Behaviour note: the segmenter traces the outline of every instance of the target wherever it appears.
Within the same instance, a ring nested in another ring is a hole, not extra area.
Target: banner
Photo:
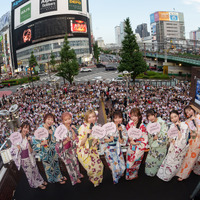
[[[31,18],[31,3],[28,4],[20,9],[20,22],[22,22],[30,18]]]
[[[159,12],[159,20],[162,21],[169,21],[169,12]]]
[[[170,17],[170,21],[179,21],[178,14],[179,13],[174,12],[170,12],[169,15]]]
[[[68,9],[71,10],[82,11],[82,0],[69,0],[68,3]]]
[[[47,12],[54,11],[58,10],[57,9],[57,0],[53,0],[49,1],[50,0],[40,0],[40,14]]]

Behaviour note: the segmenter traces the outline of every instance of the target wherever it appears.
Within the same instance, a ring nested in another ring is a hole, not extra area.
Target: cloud
[[[184,0],[184,4],[189,5],[193,5],[191,6],[197,7],[195,8],[199,11],[197,12],[200,12],[200,0]]]

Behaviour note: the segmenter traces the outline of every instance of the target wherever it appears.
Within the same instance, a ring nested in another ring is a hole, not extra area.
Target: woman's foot
[[[65,184],[67,179],[64,175],[60,180],[59,183],[61,184]]]
[[[81,180],[79,179],[77,179],[77,183],[81,183]]]
[[[46,185],[45,187],[43,184],[37,187],[42,190],[46,189]]]
[[[42,183],[42,185],[47,186],[48,183],[45,181]]]
[[[180,181],[184,180],[183,179],[179,177],[177,180]]]
[[[67,180],[67,179],[64,175],[61,179],[65,181]]]
[[[82,174],[81,173],[80,178],[84,178],[84,175]]]

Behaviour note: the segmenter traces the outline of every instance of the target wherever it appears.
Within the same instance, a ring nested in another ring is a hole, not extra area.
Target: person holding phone
[[[85,113],[84,120],[85,122],[80,127],[78,131],[78,136],[77,153],[78,159],[81,164],[82,164],[83,168],[87,171],[87,175],[89,176],[89,180],[93,183],[94,187],[98,186],[102,181],[103,179],[103,164],[99,156],[98,149],[99,140],[94,138],[91,133],[92,133],[92,127],[96,124],[97,120],[97,118],[96,114],[94,110],[89,110]]]

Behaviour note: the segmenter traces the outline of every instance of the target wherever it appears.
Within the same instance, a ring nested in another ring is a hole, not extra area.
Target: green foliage
[[[25,84],[23,83],[28,83],[30,81],[36,81],[40,79],[40,77],[38,76],[34,76],[32,77],[25,77],[21,79],[13,79],[2,81],[2,84],[7,86],[10,82],[10,84],[11,86],[16,85]]]
[[[58,72],[57,75],[61,77],[62,77],[70,82],[71,85],[74,79],[74,76],[78,74],[79,70],[79,65],[76,56],[75,51],[72,49],[70,49],[69,43],[67,39],[67,35],[66,35],[64,40],[64,44],[60,52],[61,59],[61,63],[58,68]]]
[[[95,44],[93,44],[94,58],[96,59],[97,63],[99,62],[100,48],[99,49],[98,45],[96,41]]]
[[[169,79],[169,76],[165,74],[155,72],[151,71],[147,71],[147,72],[139,74],[136,78],[139,79]]]
[[[123,41],[122,42],[122,48],[120,54],[122,59],[118,68],[119,72],[125,71],[132,72],[131,75],[132,79],[135,80],[136,76],[137,76],[141,73],[146,71],[147,70],[147,66],[145,61],[144,61],[142,53],[139,51],[139,47],[136,41],[136,39],[135,35],[134,35],[131,27],[129,18],[128,17],[125,21],[125,36]]]
[[[31,56],[29,60],[29,67],[33,68],[31,67],[36,66],[38,65],[38,64],[36,59],[33,53],[33,50],[31,53]]]
[[[51,51],[50,61],[49,62],[51,66],[52,64],[53,69],[54,69],[56,62],[54,53]]]

